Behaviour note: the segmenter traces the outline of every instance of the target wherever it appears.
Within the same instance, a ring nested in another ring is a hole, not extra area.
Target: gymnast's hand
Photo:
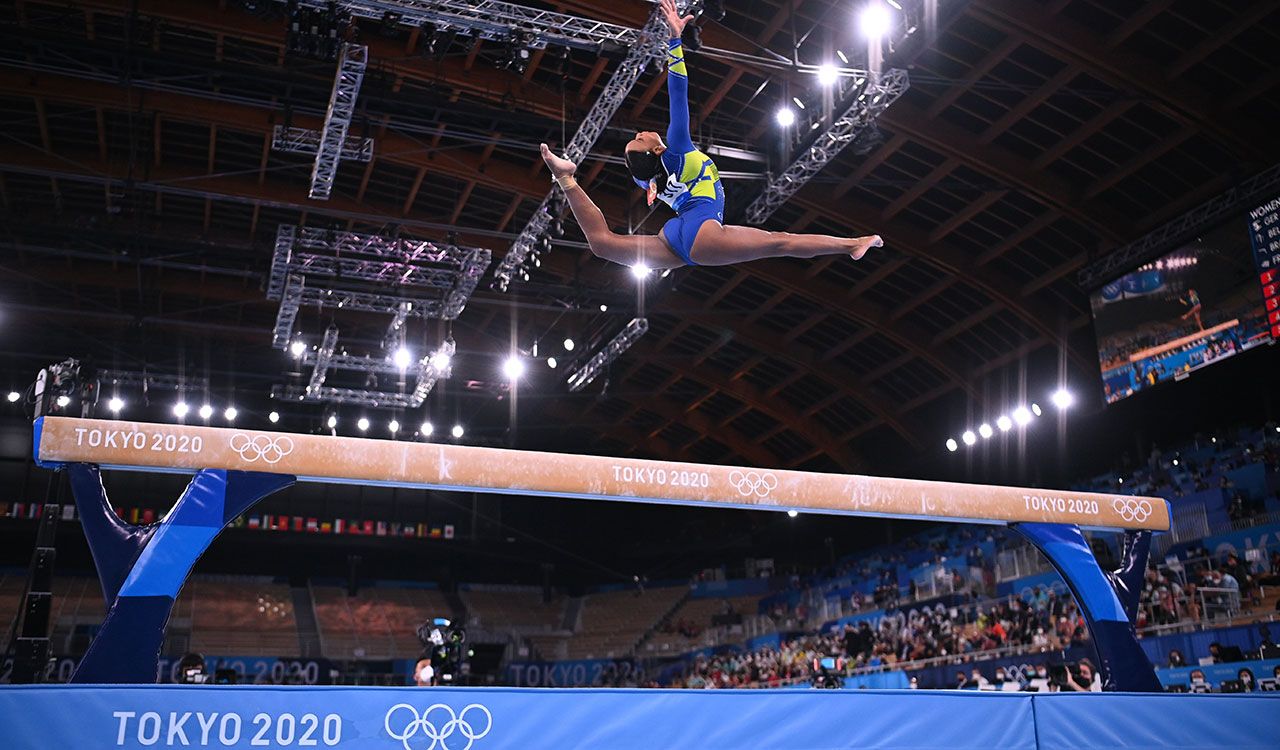
[[[573,175],[576,171],[576,165],[566,159],[556,156],[545,143],[541,143],[540,148],[542,157],[555,178]]]
[[[661,9],[670,28],[672,33],[670,38],[677,39],[681,38],[684,27],[690,22],[694,20],[693,14],[681,17],[675,3],[675,0],[661,0]]]

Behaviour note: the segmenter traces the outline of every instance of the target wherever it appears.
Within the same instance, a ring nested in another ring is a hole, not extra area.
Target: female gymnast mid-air
[[[811,257],[846,254],[858,261],[870,248],[884,246],[879,235],[852,238],[779,232],[723,224],[724,192],[717,168],[711,159],[692,144],[689,123],[687,69],[680,40],[683,29],[693,16],[680,17],[673,0],[662,0],[662,8],[671,32],[667,55],[670,122],[665,143],[657,132],[640,132],[625,146],[625,161],[635,183],[647,192],[650,205],[656,197],[671,207],[677,215],[665,224],[660,235],[623,235],[612,232],[601,212],[574,179],[577,165],[552,153],[544,142],[540,153],[564,193],[593,253],[600,258],[628,265],[642,264],[651,268],[667,268],[685,265],[728,265],[772,257]]]

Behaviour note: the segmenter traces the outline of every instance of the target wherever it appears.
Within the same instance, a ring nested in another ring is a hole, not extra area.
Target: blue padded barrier
[[[443,689],[343,687],[93,686],[0,686],[0,716],[5,717],[4,747],[13,749],[103,747],[335,747],[356,750],[472,750],[602,748],[617,750],[696,747],[705,750],[880,748],[893,749],[1022,750],[1094,747],[1258,750],[1276,747],[1280,732],[1280,702],[1269,696],[1094,694],[989,694],[953,691],[790,691],[453,688]]]

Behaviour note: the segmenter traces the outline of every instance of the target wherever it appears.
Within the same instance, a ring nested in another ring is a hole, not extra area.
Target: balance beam
[[[1133,363],[1160,354],[1164,352],[1211,336],[1224,330],[1237,326],[1240,322],[1237,318],[1207,329],[1166,343],[1161,345],[1142,350],[1129,356],[1129,362]]]
[[[38,464],[49,467],[72,463],[95,464],[107,469],[182,473],[218,469],[291,475],[303,482],[336,483],[590,499],[775,510],[1004,525],[1025,522],[1072,524],[1088,528],[1167,531],[1170,523],[1167,502],[1157,498],[902,479],[563,454],[446,444],[269,432],[239,429],[45,416],[35,422],[34,451]]]

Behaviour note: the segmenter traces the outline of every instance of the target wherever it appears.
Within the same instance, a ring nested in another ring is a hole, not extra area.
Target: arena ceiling
[[[881,141],[843,153],[771,218],[768,228],[841,234],[880,233],[889,245],[862,260],[770,261],[727,268],[683,269],[649,287],[642,301],[627,270],[591,257],[573,226],[532,278],[503,295],[483,284],[452,330],[460,351],[453,379],[427,402],[440,423],[459,418],[477,442],[836,471],[898,465],[935,452],[970,414],[993,415],[1032,388],[1050,389],[1060,377],[1095,391],[1098,377],[1086,296],[1074,281],[1080,268],[1279,160],[1280,146],[1260,124],[1280,121],[1280,1],[1233,3],[1210,0],[943,0],[937,38],[887,58],[910,71],[912,87],[880,120]],[[443,240],[451,224],[462,242],[492,248],[496,264],[550,187],[535,144],[564,142],[598,95],[617,58],[536,51],[523,75],[493,67],[502,45],[456,40],[442,58],[423,53],[420,33],[404,28],[360,27],[371,56],[353,128],[377,141],[372,162],[342,164],[330,201],[308,200],[311,159],[270,150],[272,127],[285,121],[318,129],[333,80],[334,65],[286,56],[284,10],[278,3],[182,0],[71,0],[57,3],[7,2],[0,11],[0,204],[4,217],[0,285],[5,332],[0,376],[17,388],[50,360],[91,355],[101,365],[208,376],[217,401],[260,406],[293,365],[270,344],[276,306],[263,293],[277,225],[315,225]],[[815,86],[812,75],[759,64],[766,50],[786,56],[799,36],[802,61],[854,37],[851,0],[730,1],[724,21],[703,24],[703,44],[740,55],[690,54],[694,141],[776,155],[781,149],[772,111],[790,96]],[[641,79],[578,174],[616,228],[655,232],[665,217],[648,211],[614,156],[634,129],[665,129],[664,76],[652,68]],[[568,394],[562,370],[538,365],[513,402],[497,370],[512,344],[566,357],[589,355],[642,307],[652,329],[584,394]],[[534,5],[631,26],[643,25],[651,6],[639,0],[564,0]],[[337,314],[346,341],[377,343],[388,322],[376,316]],[[728,180],[730,218],[759,190],[759,180]],[[297,407],[285,414],[294,430],[318,427],[320,410]],[[319,334],[329,316],[304,311],[300,320]],[[412,334],[429,346],[442,334],[433,324]],[[581,343],[571,356],[560,347],[566,335]]]

